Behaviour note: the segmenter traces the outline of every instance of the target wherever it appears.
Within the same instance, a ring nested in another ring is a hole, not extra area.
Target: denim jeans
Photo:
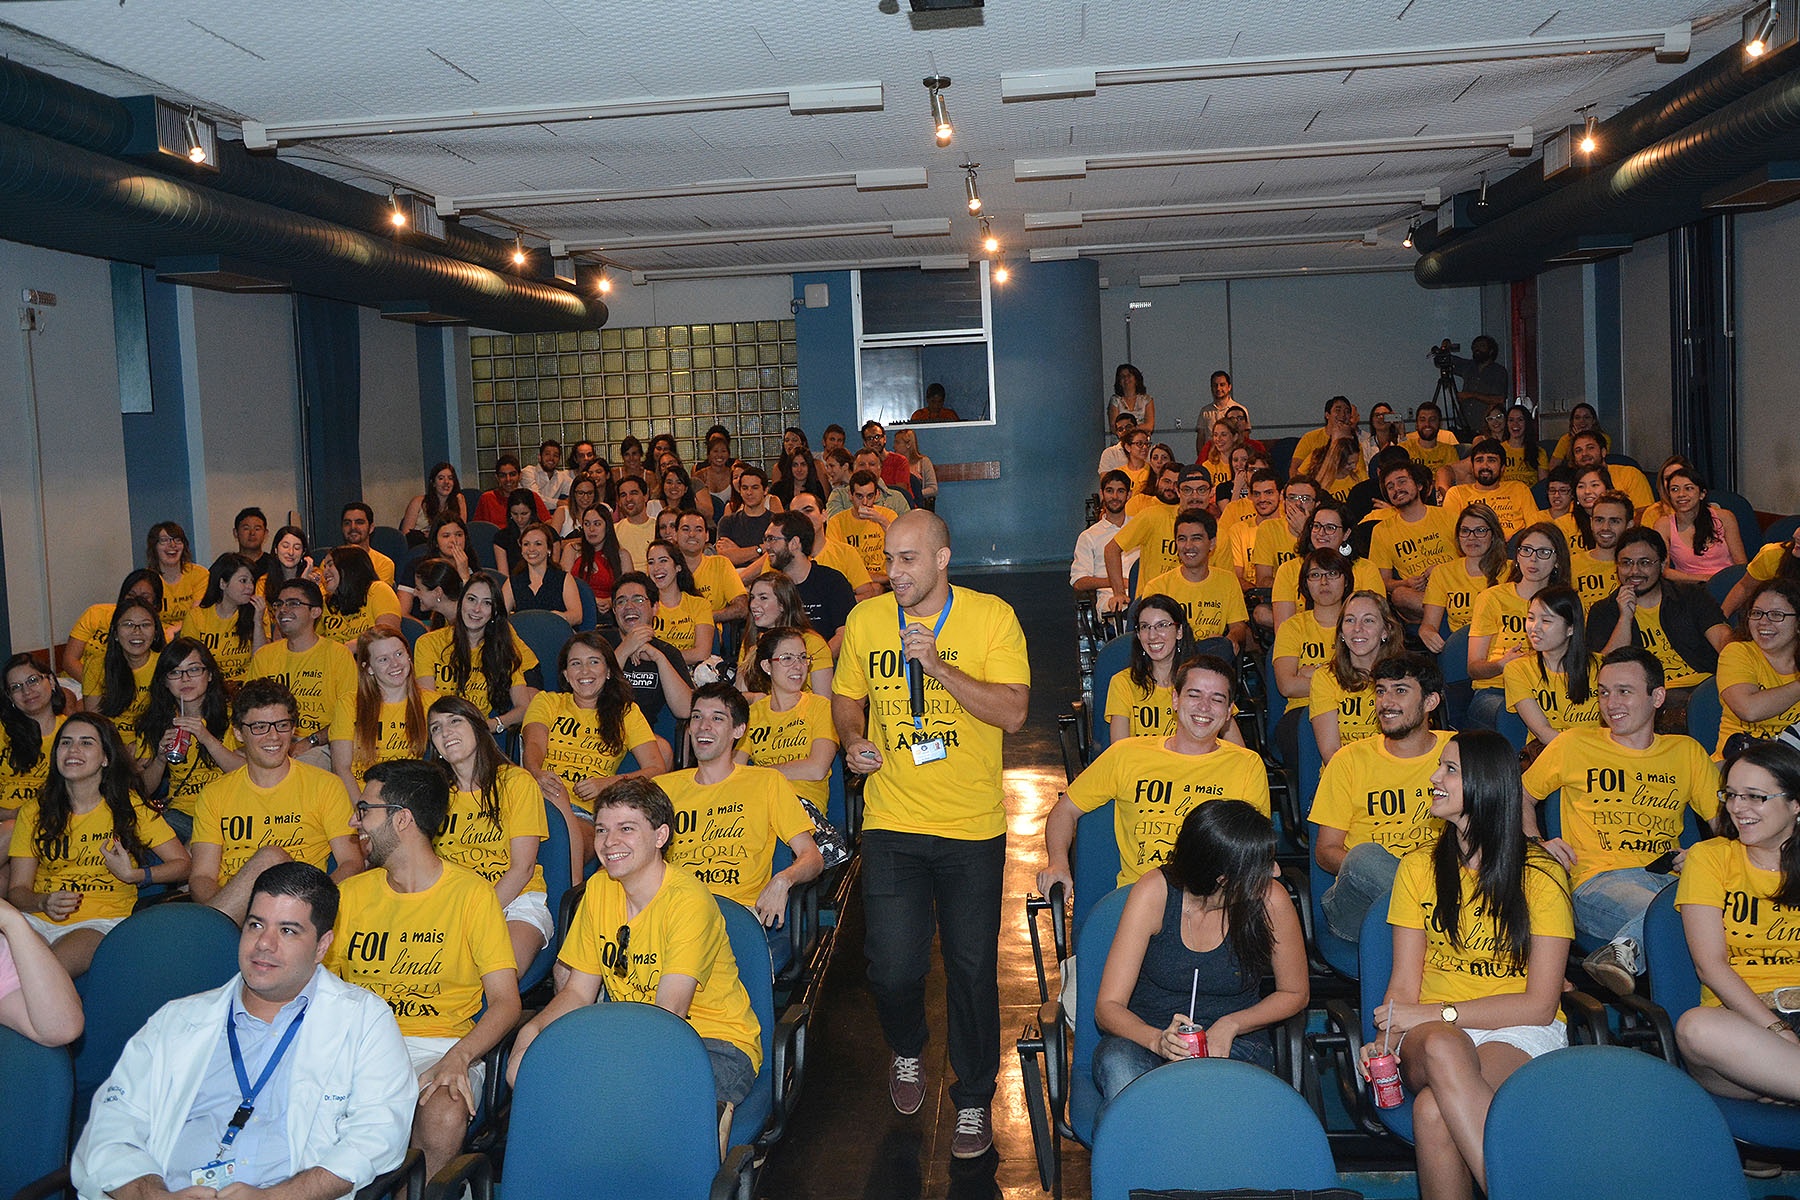
[[[972,841],[883,830],[867,830],[862,842],[865,945],[869,981],[886,1041],[896,1055],[921,1058],[928,1036],[924,999],[935,922],[946,978],[948,1060],[956,1079],[948,1091],[956,1109],[991,1105],[998,1073],[1001,1043],[997,969],[1006,837]]]
[[[1378,843],[1365,841],[1347,852],[1334,882],[1321,897],[1321,905],[1330,931],[1341,939],[1354,943],[1359,941],[1363,922],[1370,907],[1392,888],[1399,864],[1398,857]]]
[[[1623,868],[1597,874],[1576,887],[1573,893],[1575,923],[1578,936],[1588,943],[1603,944],[1623,935],[1642,945],[1645,911],[1658,893],[1676,881],[1675,874],[1658,875],[1639,868]]]
[[[1468,729],[1494,730],[1501,712],[1505,711],[1505,692],[1503,688],[1474,689],[1468,706],[1462,727]]]
[[[708,1053],[715,1081],[715,1093],[717,1102],[736,1104],[744,1100],[749,1094],[755,1082],[756,1073],[751,1066],[751,1061],[741,1048],[721,1039],[705,1038],[702,1042]]]
[[[1095,1051],[1092,1067],[1094,1081],[1101,1093],[1103,1104],[1111,1101],[1124,1087],[1143,1074],[1170,1061],[1127,1038],[1104,1034]],[[1234,1038],[1230,1058],[1269,1070],[1274,1066],[1273,1049],[1267,1030]]]

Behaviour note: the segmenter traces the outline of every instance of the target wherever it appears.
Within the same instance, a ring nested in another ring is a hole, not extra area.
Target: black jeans
[[[929,1036],[924,1005],[925,979],[930,967],[934,916],[947,978],[948,1058],[956,1078],[949,1091],[956,1108],[990,1106],[995,1091],[1001,1044],[997,970],[997,952],[1005,855],[1005,835],[976,842],[932,836],[871,829],[864,834],[862,872],[868,976],[886,1041],[896,1055],[921,1058]]]

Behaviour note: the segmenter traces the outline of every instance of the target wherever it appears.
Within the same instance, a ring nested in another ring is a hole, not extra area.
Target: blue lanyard
[[[896,607],[898,624],[902,640],[901,655],[904,671],[904,676],[910,689],[913,671],[922,669],[916,661],[909,658],[905,655],[904,635],[907,622],[904,610],[897,600]],[[940,634],[950,614],[954,599],[953,588],[947,587],[946,601],[933,630],[934,643]],[[922,717],[915,715],[913,719],[915,729],[922,730]]]
[[[234,1070],[240,1090],[241,1102],[231,1119],[219,1143],[221,1151],[229,1148],[253,1114],[255,1100],[272,1076],[297,1034],[307,1012],[303,1008],[295,1017],[278,1042],[274,1051],[254,1085],[250,1084],[232,1016],[228,1013],[227,1022],[228,1044]]]

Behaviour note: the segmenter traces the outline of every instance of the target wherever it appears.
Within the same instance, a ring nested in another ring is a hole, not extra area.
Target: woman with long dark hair
[[[102,938],[132,912],[141,885],[179,883],[188,877],[189,853],[167,823],[144,805],[134,790],[136,775],[129,751],[108,719],[95,713],[76,713],[64,720],[56,735],[50,771],[37,799],[23,805],[12,834],[7,898],[51,944],[56,957],[72,977],[84,974]]]
[[[208,585],[198,604],[190,611],[183,627],[183,634],[202,642],[211,653],[223,678],[233,686],[245,680],[252,655],[267,641],[266,605],[257,592],[255,569],[250,559],[233,551],[219,556],[210,569]]]
[[[1147,393],[1143,373],[1131,363],[1120,363],[1116,369],[1111,396],[1108,401],[1107,416],[1109,424],[1120,415],[1131,415],[1139,427],[1147,433],[1153,432],[1156,424],[1155,399]]]
[[[807,492],[817,497],[822,508],[826,504],[827,494],[819,468],[810,451],[801,448],[781,456],[781,474],[770,490],[770,494],[780,501],[783,511],[790,510],[795,492]]]
[[[225,679],[210,651],[198,640],[184,635],[171,641],[159,657],[148,688],[150,699],[138,727],[142,745],[156,747],[140,767],[143,794],[153,797],[167,779],[167,791],[160,804],[164,816],[184,841],[191,835],[193,816],[200,791],[215,779],[243,765],[244,759],[229,732],[229,698]]]
[[[403,758],[423,758],[428,748],[427,710],[440,696],[435,690],[421,688],[414,670],[412,654],[403,636],[378,626],[357,637],[353,653],[357,668],[357,686],[354,694],[341,699],[330,725],[331,765],[351,796],[359,796],[366,771],[376,763]]]
[[[1411,851],[1400,860],[1388,913],[1393,939],[1393,965],[1384,1000],[1372,1017],[1383,1036],[1363,1047],[1364,1063],[1385,1047],[1399,1058],[1403,1081],[1412,1095],[1420,1193],[1425,1200],[1469,1196],[1473,1186],[1485,1186],[1483,1126],[1494,1092],[1511,1073],[1530,1059],[1568,1045],[1559,1005],[1574,919],[1566,874],[1546,852],[1525,840],[1522,823],[1523,790],[1516,753],[1504,737],[1480,730],[1459,732],[1446,744],[1431,783],[1431,814],[1445,823],[1434,844]]]
[[[105,651],[98,661],[90,664],[83,681],[83,707],[108,717],[134,757],[141,757],[149,753],[137,736],[137,723],[150,701],[149,687],[158,657],[166,645],[164,629],[159,614],[141,602],[133,599],[116,607],[109,629]]]
[[[1351,561],[1334,550],[1318,549],[1302,557],[1301,589],[1306,605],[1278,625],[1271,655],[1277,693],[1286,699],[1286,707],[1277,725],[1276,737],[1287,762],[1296,762],[1299,722],[1306,719],[1314,674],[1329,662],[1344,601],[1355,589]]]
[[[447,462],[438,462],[425,475],[425,490],[408,503],[399,530],[413,544],[424,541],[426,532],[441,514],[450,513],[465,522],[469,519],[466,498],[462,493],[460,481],[453,465]]]
[[[1778,578],[1757,585],[1741,618],[1736,637],[1721,650],[1715,676],[1722,706],[1717,754],[1721,755],[1732,736],[1740,733],[1759,739],[1776,738],[1800,719],[1800,582]]]
[[[1707,1090],[1723,1097],[1800,1103],[1800,1041],[1793,1014],[1776,1010],[1777,990],[1800,986],[1800,973],[1787,932],[1800,905],[1800,838],[1795,835],[1800,816],[1800,752],[1781,742],[1752,743],[1726,766],[1716,821],[1719,835],[1688,849],[1674,899],[1702,987],[1701,1004],[1680,1017],[1675,1037],[1688,1070]]]
[[[1474,692],[1469,705],[1466,726],[1476,728],[1492,728],[1505,703],[1503,672],[1507,663],[1529,652],[1523,623],[1532,597],[1552,586],[1569,586],[1571,579],[1570,554],[1562,531],[1548,522],[1536,522],[1519,532],[1507,580],[1483,592],[1475,601],[1470,620],[1467,662]]]
[[[572,627],[580,625],[583,616],[581,600],[573,578],[550,559],[556,538],[548,525],[534,522],[521,531],[518,544],[518,557],[503,587],[503,597],[509,611],[537,610],[554,612]]]
[[[441,859],[477,872],[493,886],[504,915],[518,970],[523,973],[538,953],[554,936],[553,916],[549,913],[544,874],[538,862],[539,844],[549,836],[542,796],[530,773],[508,761],[491,734],[481,712],[459,697],[441,697],[430,706],[428,721],[432,750],[453,777],[448,820],[434,844]]]
[[[1504,453],[1503,480],[1515,480],[1529,487],[1536,485],[1550,466],[1550,455],[1540,445],[1537,419],[1529,408],[1521,404],[1513,404],[1505,411],[1506,435],[1502,442]]]
[[[1174,730],[1173,677],[1180,662],[1194,653],[1193,639],[1184,607],[1171,597],[1154,593],[1138,600],[1132,615],[1132,643],[1128,666],[1107,681],[1103,714],[1107,720],[1111,740],[1154,734],[1168,736]]]
[[[350,545],[333,548],[325,556],[320,570],[325,603],[317,632],[321,638],[349,646],[364,632],[379,627],[399,634],[401,627],[401,604],[395,591],[377,577],[373,562],[367,550],[360,546]]]
[[[1654,527],[1664,537],[1670,552],[1664,576],[1679,582],[1704,583],[1726,567],[1748,563],[1735,516],[1730,511],[1709,502],[1707,488],[1695,471],[1679,467],[1664,474],[1664,489],[1670,513],[1657,520]]]
[[[267,561],[267,569],[257,580],[257,595],[264,599],[278,595],[282,585],[297,579],[314,577],[315,562],[309,552],[309,543],[303,529],[290,525],[278,529],[271,540],[271,551]],[[274,632],[273,611],[265,607],[265,629],[272,637]]]
[[[72,627],[59,659],[62,672],[77,680],[85,678],[89,664],[98,661],[103,655],[111,622],[117,606],[129,599],[137,599],[161,614],[163,589],[160,575],[154,571],[140,568],[129,573],[121,583],[115,603],[101,603],[88,606]]]
[[[753,659],[763,694],[751,702],[746,730],[734,757],[737,763],[773,768],[787,778],[795,791],[823,814],[828,805],[830,776],[839,746],[830,711],[830,690],[808,690],[811,665],[807,639],[818,635],[795,627],[776,627],[756,638]]]
[[[559,539],[571,541],[578,539],[580,531],[580,518],[587,510],[600,504],[602,499],[600,484],[595,480],[585,475],[580,475],[572,482],[568,496],[560,503],[552,516],[551,525]],[[560,540],[557,549],[562,549]]]
[[[1596,686],[1599,655],[1589,649],[1585,631],[1585,614],[1579,594],[1571,587],[1559,585],[1544,589],[1532,598],[1525,619],[1527,643],[1531,652],[1506,663],[1503,673],[1507,709],[1519,716],[1538,745],[1546,745],[1565,729],[1596,726],[1601,722]]]
[[[1191,1024],[1204,1029],[1207,1057],[1235,1059],[1273,1070],[1275,1053],[1267,1030],[1306,1009],[1310,993],[1302,928],[1294,904],[1275,875],[1275,835],[1271,821],[1243,800],[1225,798],[1196,805],[1184,819],[1167,862],[1133,883],[1108,955],[1095,1003],[1095,1019],[1103,1036],[1093,1056],[1093,1075],[1104,1102],[1110,1102],[1130,1081],[1163,1063],[1193,1056],[1180,1031]],[[1274,988],[1261,996],[1261,981],[1273,974]]]
[[[164,585],[161,618],[168,627],[178,628],[207,586],[209,572],[193,560],[188,537],[182,526],[173,520],[153,524],[146,535],[145,568],[157,572]]]
[[[0,836],[10,838],[13,821],[19,808],[27,801],[35,799],[48,775],[55,729],[68,703],[69,695],[58,683],[54,673],[29,654],[14,654],[0,670],[4,688],[0,693],[0,733],[5,741],[0,746]]]
[[[776,629],[793,629],[802,637],[809,660],[809,668],[805,681],[806,689],[820,696],[830,697],[834,663],[829,644],[815,631],[795,584],[783,572],[768,570],[752,582],[748,594],[748,620],[737,665],[736,685],[752,700],[770,691],[770,681],[760,667],[758,655],[760,638]]]
[[[444,558],[428,557],[417,563],[412,586],[412,602],[420,620],[431,630],[438,629],[455,620],[465,580],[454,564]]]
[[[600,613],[610,612],[612,589],[618,578],[632,569],[629,552],[621,548],[611,516],[602,508],[594,507],[581,514],[579,540],[564,548],[562,566],[565,572],[586,583],[593,593]]]
[[[495,568],[503,576],[510,574],[519,558],[518,541],[524,530],[537,521],[538,498],[530,489],[519,488],[512,492],[507,501],[506,521],[494,538],[492,548]]]
[[[1507,566],[1506,539],[1496,512],[1487,504],[1475,503],[1467,505],[1457,519],[1456,536],[1459,557],[1435,566],[1428,577],[1419,632],[1421,641],[1434,653],[1442,651],[1447,635],[1468,626],[1476,597],[1498,583]]]
[[[454,621],[419,637],[414,649],[419,686],[466,699],[489,718],[489,728],[498,735],[519,723],[535,690],[526,683],[525,672],[539,665],[534,654],[512,630],[499,587],[486,574],[477,574],[463,587]]]
[[[695,511],[713,521],[717,515],[712,495],[696,487],[686,469],[678,462],[671,462],[660,468],[659,477],[662,491],[661,502],[664,510]]]
[[[651,541],[646,551],[645,573],[657,587],[654,619],[657,636],[680,651],[690,668],[712,656],[716,629],[711,605],[697,587],[683,557],[675,546],[664,540]]]
[[[409,606],[429,623],[430,610],[420,591],[420,573],[427,563],[437,563],[453,570],[457,580],[457,594],[480,568],[469,548],[467,524],[454,514],[444,513],[432,522],[427,556],[415,562],[409,559],[399,572],[397,589],[404,614]]]
[[[1340,613],[1329,662],[1313,673],[1307,711],[1323,761],[1327,762],[1344,744],[1378,734],[1371,672],[1378,663],[1405,653],[1404,628],[1390,608],[1384,593],[1359,589],[1345,600]]]
[[[1277,628],[1301,608],[1300,574],[1305,556],[1313,551],[1327,551],[1340,555],[1350,565],[1352,573],[1352,591],[1372,591],[1386,594],[1379,570],[1365,558],[1355,552],[1349,541],[1355,525],[1348,504],[1332,496],[1323,496],[1311,511],[1296,540],[1299,556],[1291,558],[1277,567],[1271,591],[1271,609]]]

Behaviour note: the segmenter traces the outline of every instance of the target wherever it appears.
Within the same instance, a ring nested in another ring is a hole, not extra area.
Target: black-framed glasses
[[[353,808],[356,818],[360,821],[366,818],[369,812],[378,810],[389,811],[396,811],[405,807],[404,805],[389,803],[372,803],[359,801],[354,804]]]
[[[264,736],[272,732],[289,733],[295,729],[297,723],[291,719],[282,719],[273,721],[249,721],[240,723],[240,727],[252,736]]]
[[[1748,792],[1721,788],[1717,793],[1717,798],[1721,804],[1728,804],[1734,801],[1740,800],[1752,803],[1764,803],[1771,800],[1787,798],[1788,794],[1783,792],[1769,793]]]
[[[167,678],[183,680],[200,678],[205,675],[207,668],[201,663],[194,663],[189,665],[172,669],[167,672]]]
[[[1779,625],[1795,617],[1796,613],[1787,611],[1762,609],[1751,609],[1747,615],[1749,620],[1755,622],[1766,622]]]
[[[617,952],[612,968],[614,976],[624,979],[628,974],[629,960],[628,955],[631,929],[629,925],[621,925],[616,935]]]

